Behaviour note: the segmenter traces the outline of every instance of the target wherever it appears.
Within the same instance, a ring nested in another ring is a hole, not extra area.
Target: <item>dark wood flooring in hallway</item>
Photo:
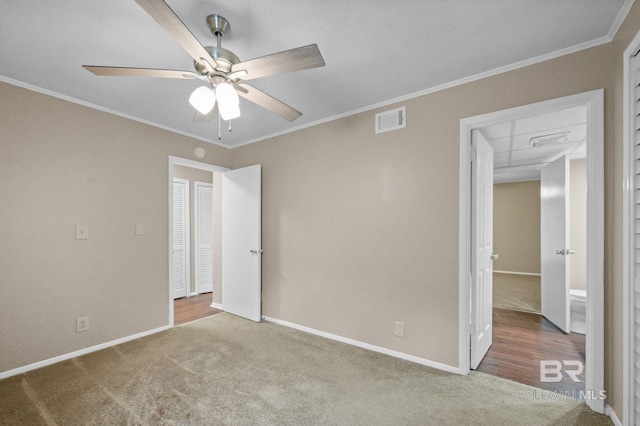
[[[573,333],[566,334],[541,315],[537,314],[493,308],[493,343],[487,354],[476,370],[492,375],[571,396],[577,399],[583,399],[585,388],[585,370],[577,376],[580,382],[575,382],[565,371],[577,369],[572,366],[566,366],[561,382],[541,382],[540,371],[540,360],[555,360],[559,361],[568,360],[581,361],[585,366],[585,335]]]
[[[211,307],[212,299],[212,293],[203,293],[195,296],[180,298],[174,300],[174,325],[179,325],[223,312],[221,310]]]

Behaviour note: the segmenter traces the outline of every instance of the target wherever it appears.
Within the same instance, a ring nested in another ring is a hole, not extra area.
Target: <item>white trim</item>
[[[614,425],[615,426],[623,426],[622,422],[620,421],[615,412],[609,405],[605,405],[604,410],[604,414],[608,416],[611,420]]]
[[[612,41],[613,37],[606,36],[591,41],[579,44],[553,52],[490,70],[477,74],[404,95],[346,112],[280,131],[276,132],[233,145],[231,149],[265,140],[336,120],[398,103],[405,102],[412,99],[459,86],[465,84],[483,79],[546,61],[608,43]],[[627,9],[621,19],[624,20],[628,11]],[[632,2],[635,0],[626,0]]]
[[[625,0],[624,3],[605,38],[606,38],[612,41],[626,18],[629,12],[635,1],[636,0]]]
[[[114,346],[133,340],[137,339],[169,329],[172,326],[163,326],[132,335],[106,342],[54,357],[34,363],[2,372],[0,372],[0,379],[3,379],[30,371],[83,355]]]
[[[423,365],[456,374],[467,374],[468,372],[463,372],[458,368],[426,359],[374,345],[326,332],[278,319],[266,316],[262,316],[263,320],[280,325],[319,336],[336,341],[358,347],[387,355]]]
[[[168,243],[168,286],[169,293],[168,297],[169,303],[169,327],[174,327],[174,302],[171,293],[171,277],[173,272],[171,258],[171,249],[173,245],[173,234],[172,230],[173,222],[173,192],[172,188],[174,175],[174,165],[178,165],[214,172],[224,173],[230,169],[223,167],[170,155],[168,158]]]
[[[212,303],[210,306],[210,307],[225,311],[224,310],[223,305],[219,303],[213,302]]]
[[[494,273],[509,274],[514,275],[533,276],[541,276],[541,274],[539,273],[518,272],[508,271],[496,270],[493,270]]]
[[[225,173],[231,169],[219,166],[188,159],[183,158],[175,156],[169,156],[169,160],[171,168],[175,165],[183,166],[202,170],[214,172]]]
[[[528,66],[605,44],[612,41],[625,19],[635,0],[626,0],[621,8],[606,36],[535,57],[473,75],[394,98],[328,117],[252,139],[230,146],[225,145],[214,139],[210,139],[171,128],[167,126],[100,106],[89,102],[58,93],[23,82],[6,77],[0,75],[0,81],[75,103],[139,122],[210,143],[226,148],[231,149],[254,143],[325,123],[347,117],[433,93]]]
[[[604,91],[600,90],[587,104],[587,134],[591,135],[587,142],[587,276],[586,288],[588,296],[586,306],[587,315],[586,354],[586,389],[592,389],[598,391],[604,390],[604,325],[605,321],[604,314],[604,169]],[[604,401],[600,399],[589,399],[586,404],[594,411],[604,413]]]
[[[604,116],[604,91],[600,89],[592,91],[514,108],[471,117],[460,120],[460,154],[459,265],[459,365],[463,372],[469,372],[470,354],[469,323],[470,319],[469,308],[471,302],[469,298],[471,281],[470,270],[471,232],[470,228],[471,218],[471,175],[470,158],[472,129],[503,121],[544,113],[557,111],[575,106],[586,106],[590,138],[588,144],[588,157],[587,168],[589,191],[587,204],[588,218],[588,266],[587,291],[590,296],[587,303],[587,322],[588,332],[586,341],[587,373],[586,388],[598,392],[604,389],[604,315],[603,311],[604,289],[603,281],[604,255]],[[587,400],[587,405],[594,411],[602,413],[604,409],[604,401],[597,399]]]
[[[640,50],[640,33],[639,31],[625,50],[623,56],[623,174],[623,288],[622,300],[623,304],[623,418],[626,424],[632,424],[635,414],[632,370],[635,363],[634,344],[635,332],[632,327],[634,306],[635,302],[632,289],[634,284],[635,269],[633,256],[634,248],[634,242],[632,233],[634,217],[634,196],[633,192],[634,172],[634,142],[635,134],[633,114],[635,87],[631,79],[635,79],[635,73],[631,69],[632,63],[631,58]]]
[[[222,144],[214,139],[208,139],[201,136],[186,132],[158,123],[145,119],[98,105],[87,101],[76,98],[46,89],[24,82],[0,75],[0,81],[19,87],[49,96],[107,113],[154,127],[177,134],[220,146],[229,149],[230,147]]]

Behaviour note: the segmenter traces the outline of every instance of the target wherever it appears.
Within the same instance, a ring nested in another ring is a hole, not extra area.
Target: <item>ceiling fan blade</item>
[[[216,65],[215,61],[169,6],[162,0],[134,0],[162,26],[181,46],[196,62],[200,63],[212,71]]]
[[[96,75],[101,76],[113,76],[136,77],[174,78],[179,79],[202,79],[202,76],[199,75],[190,71],[169,70],[159,69],[140,68],[120,67],[94,66],[83,65],[84,68]]]
[[[254,87],[245,83],[241,83],[235,85],[240,96],[292,122],[301,116],[302,113],[289,106]]]
[[[285,51],[265,56],[234,64],[231,69],[231,72],[240,72],[245,71],[246,75],[239,74],[239,80],[248,80],[266,76],[280,72],[287,72],[325,66],[325,62],[316,44],[309,45]]]

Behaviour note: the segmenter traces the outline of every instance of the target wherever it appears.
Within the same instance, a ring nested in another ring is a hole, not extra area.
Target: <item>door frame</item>
[[[471,130],[504,121],[552,112],[576,106],[587,106],[587,131],[590,136],[587,141],[587,176],[589,188],[587,206],[587,290],[588,296],[587,303],[586,372],[586,389],[596,395],[604,389],[604,194],[604,89],[587,92],[466,118],[460,120],[460,165],[459,188],[459,369],[462,374],[468,374],[470,370],[470,288],[472,284],[471,265]],[[587,404],[592,410],[600,413],[604,413],[604,401],[600,399],[588,399]]]
[[[167,253],[168,257],[168,283],[167,288],[169,292],[168,296],[169,304],[169,310],[168,327],[174,327],[174,302],[171,296],[171,278],[173,271],[171,259],[171,249],[173,245],[173,192],[174,166],[177,165],[214,172],[224,173],[230,170],[230,169],[206,163],[202,163],[197,161],[169,155],[168,160],[168,245],[168,249]]]
[[[623,292],[622,296],[623,312],[623,421],[630,426],[635,419],[635,379],[633,375],[634,366],[637,361],[635,353],[635,340],[636,328],[634,324],[633,315],[637,301],[633,289],[636,272],[634,253],[635,240],[633,234],[635,217],[634,204],[635,196],[634,192],[635,166],[635,115],[634,111],[635,97],[635,69],[631,68],[633,63],[632,59],[640,50],[640,32],[638,32],[625,50],[623,56],[623,219]]]

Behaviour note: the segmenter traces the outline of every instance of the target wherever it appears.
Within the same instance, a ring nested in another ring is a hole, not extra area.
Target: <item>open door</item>
[[[478,130],[473,130],[472,137],[472,235],[471,272],[472,276],[471,297],[471,368],[475,370],[484,357],[492,343],[492,296],[493,222],[493,149]]]
[[[541,170],[541,310],[543,315],[565,333],[570,333],[570,279],[569,256],[572,252],[568,249],[569,239],[569,171],[569,160],[565,155],[546,166]]]
[[[222,218],[224,226],[222,241],[223,248],[222,271],[222,306],[225,311],[257,322],[261,321],[261,165],[255,165],[230,171],[224,173],[222,179]]]

